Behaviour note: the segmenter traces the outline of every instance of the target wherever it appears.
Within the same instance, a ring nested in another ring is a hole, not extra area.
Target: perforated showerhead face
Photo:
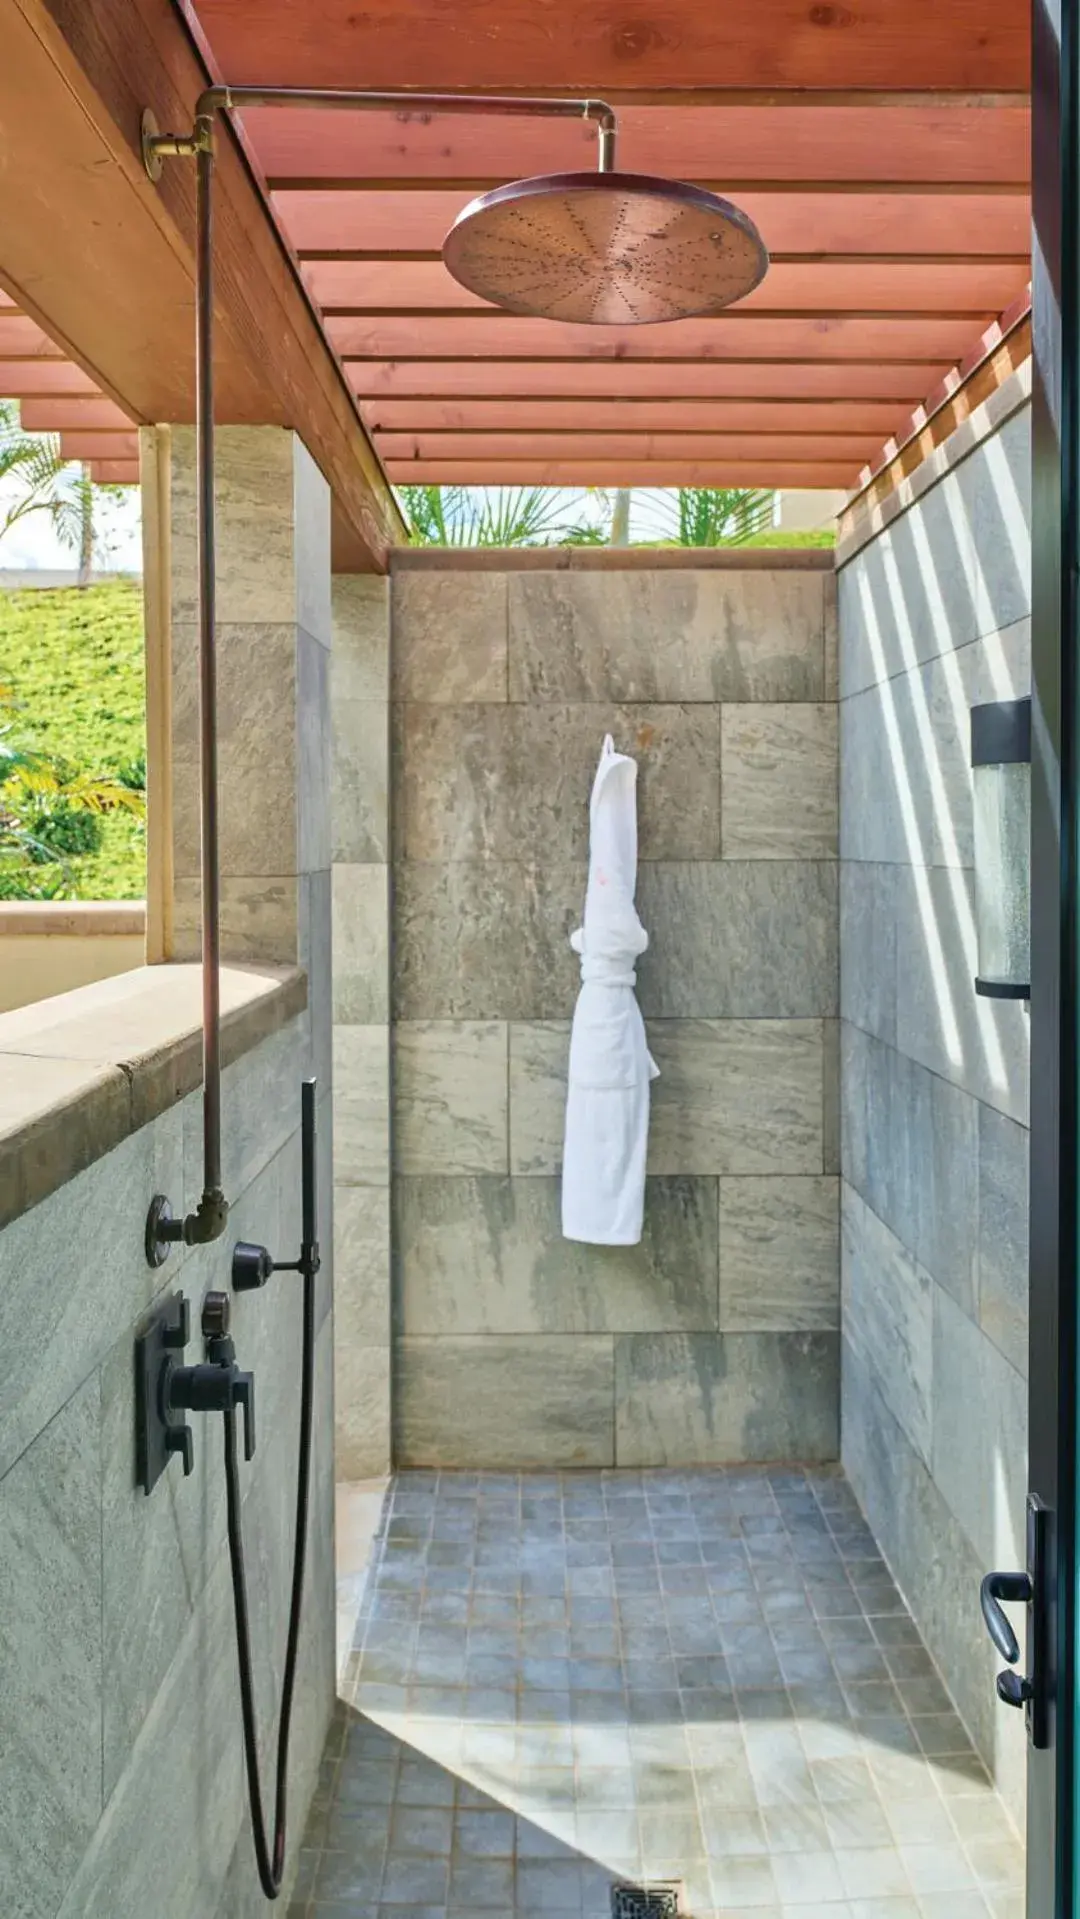
[[[592,172],[546,176],[514,182],[472,202],[460,215],[444,241],[443,258],[450,273],[464,286],[507,311],[573,323],[624,325],[661,322],[717,312],[747,295],[763,278],[768,266],[768,253],[752,221],[737,208],[702,188],[643,175]]]

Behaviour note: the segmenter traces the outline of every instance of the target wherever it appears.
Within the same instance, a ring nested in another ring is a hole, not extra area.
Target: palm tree
[[[62,458],[60,437],[54,434],[30,434],[21,429],[17,402],[0,399],[0,490],[11,495],[0,508],[0,542],[13,527],[34,513],[46,513],[60,542],[78,556],[78,584],[83,587],[90,582],[95,546],[95,507],[98,496],[118,497],[123,489],[116,487],[95,487],[87,465],[75,466]]]
[[[497,488],[427,485],[401,485],[397,490],[411,529],[410,544],[462,547],[515,547],[567,543],[591,543],[594,532],[567,515],[563,492],[543,487]]]
[[[771,489],[689,487],[680,489],[676,495],[674,537],[678,545],[690,547],[712,547],[741,544],[772,527],[775,495]]]

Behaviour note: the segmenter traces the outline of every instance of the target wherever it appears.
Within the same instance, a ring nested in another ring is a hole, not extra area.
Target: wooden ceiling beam
[[[447,400],[371,400],[362,404],[368,427],[374,433],[409,433],[419,435],[445,432],[481,436],[493,431],[594,433],[613,431],[673,433],[729,432],[812,432],[821,437],[854,433],[871,436],[891,433],[897,422],[897,402],[858,401],[619,399],[526,399],[518,398]]]
[[[410,359],[346,361],[346,369],[362,404],[384,399],[550,398],[661,399],[866,399],[916,404],[926,396],[926,363],[820,361],[811,355],[802,360],[772,363],[747,361],[687,361],[683,363],[613,360],[424,360]]]
[[[807,6],[806,0],[759,0],[753,9],[717,7],[716,0],[669,0],[663,11],[630,12],[565,0],[473,0],[468,7],[446,7],[442,0],[364,0],[321,0],[318,9],[283,0],[197,0],[199,18],[226,74],[267,84],[384,87],[400,85],[403,74],[414,88],[582,90],[715,87],[852,89],[1023,90],[1029,86],[1029,12],[1024,0],[951,0],[947,7],[934,0],[848,0],[844,6]]]
[[[484,466],[501,461],[536,461],[542,463],[581,459],[586,450],[590,461],[688,463],[752,460],[802,461],[810,463],[819,458],[847,464],[853,476],[875,448],[874,434],[837,435],[824,439],[819,434],[711,432],[677,434],[593,431],[584,448],[580,436],[562,431],[536,433],[507,431],[483,434],[445,433],[384,433],[376,440],[387,467],[399,473],[406,463],[471,462]]]
[[[1003,107],[890,107],[868,106],[702,107],[685,102],[674,107],[625,107],[620,115],[618,162],[629,173],[654,173],[684,180],[843,180],[849,182],[939,180],[1013,184],[1030,179],[1030,112],[1026,103]],[[597,127],[586,122],[419,113],[406,106],[391,113],[344,113],[324,106],[283,112],[277,107],[248,107],[241,117],[262,169],[276,189],[295,179],[352,178],[356,180],[480,180],[491,186],[536,173],[572,173],[597,166]]]
[[[131,462],[137,466],[139,458],[138,433],[133,431],[126,434],[76,430],[60,432],[60,451],[65,460],[85,462],[104,460],[111,462]]]
[[[788,105],[784,107],[703,107],[684,103],[673,108],[631,107],[619,113],[618,165],[630,171],[690,180],[884,182],[936,182],[1015,185],[1030,180],[1030,112],[1026,103],[991,108]],[[501,121],[492,115],[441,116],[404,107],[393,112],[350,114],[331,109],[248,108],[241,116],[265,176],[276,191],[293,179],[476,181],[492,186],[526,175],[593,169],[597,163],[597,130],[593,123],[539,118]]]
[[[734,461],[603,461],[582,457],[575,460],[530,460],[397,462],[387,469],[393,483],[556,486],[579,487],[596,486],[673,487],[696,486],[744,486],[849,489],[855,477],[850,463],[832,462],[822,458],[807,463],[771,458]]]
[[[88,462],[91,478],[95,483],[103,485],[138,485],[140,478],[140,469],[137,461],[105,459],[97,459]]]
[[[112,401],[100,394],[91,398],[78,395],[61,398],[27,398],[21,402],[20,413],[22,427],[29,432],[46,432],[80,428],[85,430],[131,432],[133,424],[129,416]]]
[[[20,360],[4,361],[0,368],[0,395],[15,399],[36,398],[97,397],[97,390],[91,378],[79,367],[68,361]]]
[[[168,162],[158,187],[147,179],[140,156],[140,120],[148,106],[163,127],[186,127],[207,75],[172,0],[0,0],[0,123],[4,128],[4,192],[0,208],[0,256],[6,285],[66,357],[76,360],[133,419],[178,422],[192,418],[194,386],[192,304],[194,170],[188,162]],[[223,422],[289,425],[303,437],[334,495],[338,565],[381,569],[403,524],[353,401],[236,141],[225,131],[218,146],[216,215],[218,416]],[[8,356],[25,359],[42,348],[8,345]],[[29,324],[0,316],[0,356],[4,351],[3,330]]]
[[[788,187],[770,192],[740,194],[740,204],[762,230],[773,253],[824,255],[838,260],[853,255],[947,257],[1030,256],[1030,206],[1028,193],[892,191],[865,190],[853,206],[850,195],[831,192],[810,193]],[[300,256],[358,250],[387,259],[415,251],[438,256],[444,236],[470,198],[469,193],[430,189],[399,191],[389,184],[381,190],[278,191],[273,205]]]
[[[1026,255],[1017,263],[998,265],[977,262],[908,264],[852,262],[773,263],[762,284],[738,304],[738,311],[795,311],[963,314],[999,313],[1022,290],[1030,276],[1030,261]],[[440,262],[315,262],[304,265],[304,279],[321,308],[339,313],[438,311],[475,311],[493,315],[498,309],[457,283]]]
[[[947,365],[961,357],[992,315],[965,319],[945,318],[763,317],[758,314],[732,312],[717,318],[626,328],[597,327],[482,313],[447,317],[326,318],[332,344],[347,359],[481,359],[667,361],[701,360],[796,361],[819,358],[846,361],[905,361]]]

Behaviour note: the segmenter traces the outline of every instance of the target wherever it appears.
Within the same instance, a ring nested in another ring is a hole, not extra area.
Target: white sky
[[[122,500],[101,499],[97,509],[98,550],[95,557],[95,568],[102,570],[142,573],[141,534],[141,500],[139,487],[126,488]],[[79,557],[58,540],[47,512],[32,512],[17,523],[0,539],[0,568],[76,571]],[[18,489],[16,485],[0,482],[0,520]]]

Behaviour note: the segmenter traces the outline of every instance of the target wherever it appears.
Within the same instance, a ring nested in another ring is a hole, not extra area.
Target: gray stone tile
[[[220,428],[216,443],[217,595],[219,618],[225,622],[303,621],[315,637],[329,643],[329,550],[325,557],[325,586],[316,606],[308,598],[322,583],[301,581],[318,540],[314,524],[321,515],[318,487],[326,488],[298,438],[288,430],[273,426]],[[197,618],[197,577],[194,428],[172,427],[170,581],[173,619],[193,621]],[[311,512],[312,542],[300,537],[300,512]],[[302,503],[297,496],[301,487],[306,497]]]
[[[675,571],[607,573],[537,572],[509,576],[510,698],[535,702],[570,700],[817,700],[824,697],[824,587],[821,573],[763,571]]]
[[[101,1734],[103,1702],[101,1648],[102,1573],[100,1519],[101,1440],[98,1378],[88,1379],[0,1482],[0,1523],[5,1544],[0,1563],[0,1598],[4,1621],[0,1670],[0,1902],[6,1912],[41,1919],[56,1913],[101,1813],[103,1802]]]
[[[901,1051],[1019,1122],[1028,1123],[1029,1012],[1022,1002],[996,1001],[978,997],[973,990],[977,962],[972,874],[936,868],[921,874],[905,871],[898,877],[898,972],[897,1045]]]
[[[720,1180],[720,1327],[723,1332],[839,1331],[839,1184],[835,1178],[764,1177]]]
[[[299,902],[302,882],[292,871],[279,878],[224,872],[220,890],[221,953],[223,961],[241,964],[293,965],[297,963]],[[175,881],[173,909],[173,960],[184,962],[198,961],[201,951],[201,897],[198,879],[180,877]]]
[[[930,1461],[933,1328],[933,1284],[929,1276],[845,1180],[842,1189],[842,1304],[844,1337],[872,1374],[876,1385],[915,1448],[926,1463]]]
[[[386,1025],[335,1025],[333,1033],[333,1100],[335,1147],[335,1178],[339,1184],[358,1186],[387,1185],[390,1175],[390,1031]]]
[[[489,1470],[613,1465],[614,1354],[611,1336],[484,1338],[400,1339],[395,1350],[394,1455],[402,1464]]]
[[[649,1043],[661,1075],[651,1088],[650,1169],[657,1172],[692,1171],[726,1173],[819,1172],[822,1165],[823,1028],[820,1020],[738,1019],[673,1019],[649,1021]]]
[[[841,1073],[840,1022],[834,1019],[823,1022],[823,1172],[828,1175],[838,1176],[841,1171]]]
[[[910,716],[911,696],[907,678],[901,677],[845,700],[840,709],[840,851],[841,859],[880,863],[925,861],[930,855],[919,839],[911,784],[912,776],[904,757],[903,740],[910,739],[915,727]]]
[[[470,573],[456,570],[445,573],[401,572],[391,582],[391,645],[394,698],[454,704],[479,701],[505,701],[507,697],[507,576],[494,573]]]
[[[717,707],[696,705],[445,706],[410,704],[402,709],[397,789],[401,855],[423,861],[474,859],[584,860],[588,854],[589,796],[604,735],[611,732],[617,748],[637,760],[639,858],[716,859],[720,854],[720,715]]]
[[[430,1178],[398,1180],[395,1189],[396,1295],[401,1329],[409,1335],[582,1333],[716,1328],[718,1276],[716,1182],[705,1177],[658,1178],[647,1181],[644,1238],[638,1247],[593,1247],[561,1239],[559,1182],[553,1179]],[[512,1405],[515,1387],[509,1376],[505,1384]]]
[[[823,1161],[823,1027],[820,1021],[720,1020],[650,1020],[647,1037],[661,1076],[652,1083],[648,1165],[651,1174],[819,1172]],[[561,1171],[569,1026],[568,1022],[515,1023],[511,1028],[511,1170],[531,1175]]]
[[[387,1020],[389,991],[389,903],[388,868],[378,865],[337,863],[333,869],[333,972],[335,1021],[343,1023],[376,1023]]]
[[[399,1020],[569,1019],[577,995],[580,963],[569,946],[570,933],[580,924],[586,878],[584,864],[571,866],[477,861],[435,864],[407,861],[395,870],[395,920],[394,1017]]]
[[[389,582],[383,575],[333,574],[331,582],[333,633],[332,660],[333,701],[387,701],[390,694],[389,655]]]
[[[725,859],[826,859],[838,857],[838,719],[835,704],[729,704],[722,710],[722,842]]]
[[[1027,408],[1013,415],[982,448],[958,467],[956,475],[959,505],[970,534],[973,556],[972,583],[977,633],[996,632],[1029,615],[1031,606],[1031,411]]]
[[[659,862],[641,867],[637,906],[651,941],[639,967],[639,999],[647,1017],[694,1017],[799,1018],[834,1015],[838,1009],[837,869],[835,863],[771,861]]]
[[[834,1333],[747,1333],[712,1335],[635,1335],[616,1339],[616,1449],[619,1466],[697,1465],[733,1461],[796,1459],[811,1461],[835,1459],[839,1445],[839,1340]]]
[[[1026,1129],[982,1104],[978,1113],[978,1314],[980,1326],[1014,1368],[1026,1379],[1028,1370],[1028,1293],[1029,1135]]]
[[[301,874],[329,869],[332,855],[331,801],[333,768],[330,691],[330,656],[327,646],[301,629],[297,634],[296,697],[296,780],[294,800],[297,842],[296,865]],[[248,805],[251,815],[257,820],[268,808]]]
[[[298,696],[296,627],[287,623],[222,623],[218,624],[219,780],[219,847],[223,873],[280,876],[297,871]],[[199,874],[197,629],[193,623],[180,621],[173,628],[173,858],[176,877],[188,879]],[[252,806],[252,791],[257,789],[266,802]]]
[[[938,1291],[934,1304],[933,1443],[932,1466],[935,1480],[986,1566],[1023,1564],[1026,1548],[1024,1511],[1027,1477],[1027,1395],[1025,1381],[952,1300]]]
[[[513,1022],[509,1028],[509,1116],[510,1170],[513,1175],[557,1174],[561,1169],[566,1101],[570,1021]]]
[[[897,924],[899,873],[895,865],[845,860],[841,865],[839,899],[840,1003],[842,1018],[894,1046],[897,1029]]]
[[[394,1030],[394,1093],[395,1167],[404,1175],[507,1173],[508,1169],[508,1033],[506,1023],[496,1021],[404,1021]]]
[[[845,1173],[851,1184],[919,1262],[970,1313],[974,1312],[976,1272],[978,1103],[965,1092],[855,1028],[845,1027],[843,1042]]]

